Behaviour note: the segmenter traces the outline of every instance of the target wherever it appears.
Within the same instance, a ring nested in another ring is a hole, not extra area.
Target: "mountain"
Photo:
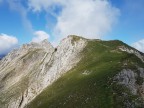
[[[0,104],[1,108],[110,108],[114,107],[119,108],[134,108],[139,107],[139,108],[144,106],[144,54],[118,40],[109,41],[105,41],[94,39],[86,39],[81,37],[75,36],[68,36],[67,38],[63,39],[60,43],[56,49],[50,43],[45,40],[40,43],[32,43],[23,45],[19,50],[15,50],[8,54],[5,58],[0,61]]]

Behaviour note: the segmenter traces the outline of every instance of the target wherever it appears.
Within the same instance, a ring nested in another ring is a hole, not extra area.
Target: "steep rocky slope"
[[[63,39],[57,48],[55,48],[49,43],[45,40],[40,43],[32,43],[24,45],[21,48],[10,53],[4,58],[0,62],[0,108],[114,108],[130,108],[143,107],[144,105],[144,54],[118,40],[111,41],[91,40],[86,39],[76,36],[68,36],[67,38]]]
[[[63,74],[69,70],[76,65],[77,61],[78,63],[81,57],[78,56],[79,52],[84,48],[86,44],[86,40],[81,38],[78,42],[73,43],[73,37],[69,36],[68,38],[62,40],[60,44],[57,48],[55,48],[49,43],[45,40],[40,43],[32,43],[24,45],[21,48],[10,53],[0,62],[0,104],[1,108],[22,108],[28,103],[36,97],[42,90],[53,82]]]

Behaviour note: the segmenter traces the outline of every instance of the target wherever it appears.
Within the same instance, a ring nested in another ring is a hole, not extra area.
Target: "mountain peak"
[[[20,48],[25,49],[29,49],[38,48],[42,48],[46,49],[53,48],[53,47],[50,42],[49,43],[47,39],[46,39],[40,42],[30,42],[32,43],[22,45],[22,47]]]
[[[67,37],[61,40],[59,45],[57,46],[60,46],[64,44],[67,45],[72,45],[72,46],[82,42],[85,42],[89,39],[84,38],[80,36],[72,35],[68,35]]]
[[[40,43],[45,44],[49,43],[47,39],[45,39],[40,42]]]

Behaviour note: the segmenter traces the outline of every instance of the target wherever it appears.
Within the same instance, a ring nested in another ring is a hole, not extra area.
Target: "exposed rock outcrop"
[[[132,107],[131,108],[139,107],[143,107],[144,103],[143,100],[144,102],[143,98],[144,100],[144,69],[139,67],[137,67],[137,70],[133,71],[135,70],[128,69],[124,69],[114,77],[114,82],[115,82],[119,85],[126,87],[125,89],[127,90],[124,91],[120,91],[123,93],[121,94],[125,99],[125,100],[124,104],[126,108]],[[130,96],[137,97],[133,102],[129,100],[131,100],[131,98],[129,99]]]
[[[144,61],[144,55],[138,51],[131,48],[131,49],[127,47],[123,46],[121,46],[118,48],[122,51],[124,51],[128,53],[136,55],[143,63]]]
[[[20,49],[15,50],[8,54],[5,58],[0,61],[0,106],[2,106],[2,108],[22,108],[35,98],[41,91],[49,85],[51,84],[63,74],[75,66],[79,61],[81,57],[79,55],[80,53],[86,45],[87,42],[86,39],[81,38],[73,36],[68,36],[68,38],[63,39],[57,48],[54,48],[50,43],[45,40],[40,43],[32,43],[23,45]]]

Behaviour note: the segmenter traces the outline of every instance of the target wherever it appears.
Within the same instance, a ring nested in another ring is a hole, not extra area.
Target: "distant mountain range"
[[[4,57],[6,56],[4,55],[0,55],[0,60]]]
[[[61,41],[59,45],[55,49],[46,39],[40,43],[34,43],[26,44],[22,46],[18,49],[14,50],[5,57],[0,61],[0,108],[143,108],[144,106],[144,54],[122,42],[118,40],[105,41],[94,39],[87,39],[77,36],[71,35]]]

